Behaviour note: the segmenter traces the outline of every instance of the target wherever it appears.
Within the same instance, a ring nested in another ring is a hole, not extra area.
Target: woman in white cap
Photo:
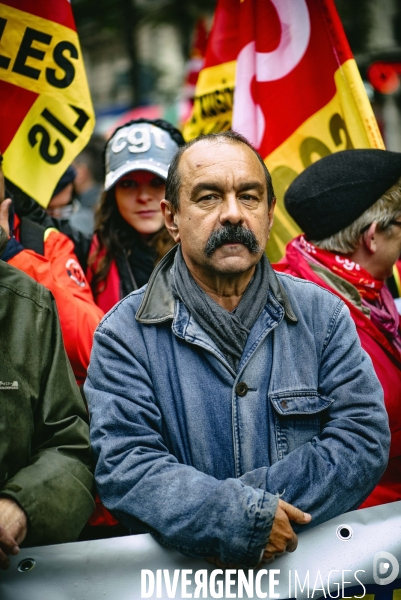
[[[125,124],[114,131],[105,148],[105,190],[102,196],[96,218],[95,233],[89,255],[87,276],[92,288],[96,302],[106,313],[117,302],[132,291],[146,284],[155,265],[175,243],[166,230],[160,208],[160,201],[164,198],[165,182],[169,165],[178,148],[184,141],[179,131],[164,120],[139,119]]]

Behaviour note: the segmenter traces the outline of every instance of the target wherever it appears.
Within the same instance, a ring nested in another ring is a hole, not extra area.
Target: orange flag
[[[297,175],[311,163],[333,152],[351,148],[384,147],[382,139],[358,70],[344,33],[333,0],[219,0],[211,33],[209,39],[204,68],[198,80],[193,111],[184,128],[184,136],[189,140],[200,134],[225,130],[231,127],[249,139],[264,158],[271,173],[278,202],[268,254],[273,262],[283,255],[286,243],[298,234],[299,230],[283,207],[284,191]]]

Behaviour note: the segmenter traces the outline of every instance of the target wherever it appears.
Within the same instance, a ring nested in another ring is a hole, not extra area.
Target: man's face
[[[376,243],[377,249],[373,257],[375,268],[374,274],[377,279],[384,279],[391,277],[393,267],[400,256],[401,252],[401,217],[398,217],[392,225],[390,231],[383,232],[376,232]]]
[[[71,182],[50,200],[49,204],[46,210],[49,215],[56,218],[62,218],[63,214],[62,209],[72,203],[73,200],[74,184]]]
[[[180,241],[185,260],[189,268],[200,276],[210,274],[233,275],[247,272],[259,261],[268,239],[274,208],[268,209],[266,180],[262,166],[252,150],[244,144],[221,141],[217,142],[204,140],[192,146],[182,155],[179,167],[181,179],[179,211],[174,215],[176,230],[172,232],[175,241]]]

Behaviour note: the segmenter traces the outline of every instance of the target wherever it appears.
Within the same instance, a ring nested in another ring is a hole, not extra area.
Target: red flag
[[[57,182],[76,156],[88,142],[94,126],[94,115],[80,47],[69,0],[0,0],[0,150],[4,156],[4,173],[13,182],[41,204],[46,207]]]
[[[186,138],[191,139],[202,133],[224,130],[231,127],[246,136],[263,156],[270,171],[278,200],[276,218],[268,253],[272,260],[280,258],[287,242],[300,231],[285,211],[282,200],[286,188],[301,171],[314,161],[333,152],[348,148],[383,147],[381,136],[356,65],[332,0],[219,0],[208,45],[204,68],[199,77],[192,116],[184,128]]]

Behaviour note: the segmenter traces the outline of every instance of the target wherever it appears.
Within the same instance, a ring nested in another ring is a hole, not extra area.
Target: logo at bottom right
[[[399,571],[399,565],[398,561],[394,555],[385,551],[379,551],[374,555],[373,562],[373,577],[376,584],[381,585],[387,585],[393,582],[398,577]]]

